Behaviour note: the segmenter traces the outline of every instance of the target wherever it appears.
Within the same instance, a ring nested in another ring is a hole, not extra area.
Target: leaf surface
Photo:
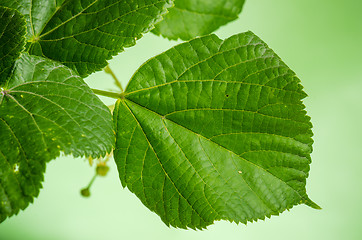
[[[106,66],[109,59],[120,52],[126,47],[130,47],[134,45],[137,39],[141,38],[143,33],[147,32],[154,27],[152,25],[161,19],[161,15],[166,12],[166,8],[170,6],[170,0],[135,0],[131,1],[125,0],[58,0],[54,1],[42,0],[20,0],[16,1],[6,1],[0,4],[17,9],[26,16],[28,23],[28,35],[27,37],[30,42],[29,51],[30,54],[46,57],[60,62],[78,72],[80,76],[84,77]]]
[[[16,63],[12,79],[8,83],[0,92],[0,221],[26,207],[39,193],[46,162],[58,156],[61,151],[67,154],[72,154],[76,157],[81,156],[91,156],[95,158],[104,155],[112,150],[114,135],[110,111],[92,92],[82,79],[76,75],[72,70],[61,64],[41,57],[22,54],[20,59]]]
[[[214,35],[205,36],[177,46],[145,63],[135,74],[128,86],[124,95],[117,103],[114,113],[116,136],[115,160],[117,164],[122,185],[128,187],[151,210],[158,214],[166,224],[181,228],[204,228],[216,220],[226,220],[244,223],[275,215],[302,203],[318,208],[307,196],[305,187],[311,161],[310,156],[312,149],[312,135],[310,119],[306,114],[302,100],[306,96],[297,77],[264,42],[251,32],[247,32],[233,36],[223,41]]]
[[[25,20],[18,11],[4,7],[0,7],[0,23],[1,21],[0,30],[0,86],[3,85],[8,78],[12,70],[14,63],[15,59],[19,56],[25,44],[25,37],[24,39],[25,31],[25,27],[26,23]]]
[[[153,31],[157,35],[161,35],[170,39],[176,39],[189,40],[195,37],[210,34],[219,28],[219,27],[237,19],[245,1],[243,0],[216,0],[212,1],[208,0],[175,0],[174,2],[175,6],[169,10],[169,12],[160,23],[158,23]]]

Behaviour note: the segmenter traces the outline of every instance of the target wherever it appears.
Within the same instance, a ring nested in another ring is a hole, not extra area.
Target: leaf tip
[[[306,205],[314,209],[321,210],[323,209],[318,205],[318,204],[314,202],[310,199],[309,198],[303,203]]]

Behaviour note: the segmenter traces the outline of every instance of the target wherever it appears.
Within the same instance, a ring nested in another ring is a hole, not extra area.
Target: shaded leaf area
[[[175,0],[174,2],[175,6],[169,10],[169,12],[160,23],[158,23],[153,31],[157,35],[161,35],[169,39],[176,40],[176,39],[189,40],[195,37],[210,34],[219,28],[219,27],[237,19],[245,1],[243,0],[216,0],[212,1],[208,0]]]
[[[29,40],[33,39],[37,36],[39,36],[47,22],[49,21],[57,10],[63,3],[66,0],[55,0],[51,1],[45,0],[23,0],[9,1],[5,0],[0,2],[0,5],[11,8],[16,9],[25,16],[27,24],[27,31],[26,38]]]
[[[41,0],[19,0],[17,1],[6,1],[0,4],[18,9],[22,13],[27,17],[28,23],[28,40],[31,42],[29,48],[29,53],[35,55],[46,57],[60,62],[78,72],[80,76],[85,77],[94,72],[101,69],[107,65],[107,60],[122,51],[126,47],[130,47],[134,45],[137,39],[141,38],[143,33],[150,31],[155,23],[161,19],[161,15],[165,13],[170,4],[171,0],[136,0],[132,1],[124,0],[59,0],[55,1]]]
[[[302,203],[318,208],[307,196],[305,187],[311,161],[310,154],[312,150],[312,135],[310,119],[306,114],[302,100],[306,96],[297,77],[264,42],[251,32],[247,32],[233,36],[223,41],[214,35],[205,36],[177,46],[145,63],[135,74],[128,86],[124,96],[118,101],[114,113],[116,136],[115,160],[117,164],[122,185],[128,187],[151,210],[158,214],[166,224],[181,228],[204,228],[216,220],[226,220],[244,223],[275,215]]]
[[[72,154],[76,157],[81,156],[91,156],[95,158],[111,152],[114,141],[114,135],[110,111],[92,92],[82,79],[76,75],[72,70],[56,62],[39,57],[23,54],[20,59],[16,62],[15,71],[12,78],[0,94],[0,206],[0,221],[26,207],[39,193],[46,162],[58,156],[61,150],[66,154]]]
[[[19,56],[25,44],[25,37],[24,39],[25,31],[25,27],[26,23],[25,20],[18,11],[4,7],[0,7],[0,50],[0,86],[3,85],[8,78],[12,70],[14,63],[15,59]]]

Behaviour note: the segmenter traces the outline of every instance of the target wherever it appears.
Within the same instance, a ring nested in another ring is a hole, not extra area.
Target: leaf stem
[[[107,91],[96,89],[92,89],[93,92],[98,95],[107,97],[111,98],[118,99],[120,98],[121,94]]]
[[[90,182],[86,188],[81,189],[81,191],[80,192],[83,197],[89,197],[90,195],[90,188],[95,180],[97,176],[97,173],[95,173],[95,174],[92,178]]]
[[[90,188],[95,180],[97,176],[97,174],[95,174],[92,178],[90,182],[87,187],[87,189],[91,189]]]
[[[105,72],[109,74],[113,77],[114,80],[116,85],[117,85],[123,94],[124,90],[121,83],[116,76],[109,66],[108,64],[104,69],[104,73]]]

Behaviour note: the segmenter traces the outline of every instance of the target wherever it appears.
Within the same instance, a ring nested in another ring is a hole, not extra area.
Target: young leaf
[[[80,76],[84,77],[106,66],[109,59],[120,52],[126,47],[134,46],[136,39],[142,38],[142,34],[147,32],[153,28],[153,24],[160,20],[162,15],[170,5],[171,0],[136,0],[132,1],[118,0],[63,0],[59,1],[37,0],[20,0],[16,1],[6,1],[0,5],[16,8],[25,15],[28,21],[28,38],[30,42],[29,53],[45,57],[56,60],[73,69],[78,71]]]
[[[123,97],[118,100],[114,113],[116,136],[115,160],[117,164],[122,185],[128,187],[151,210],[157,213],[166,224],[181,228],[203,228],[217,220],[226,220],[243,223],[276,215],[302,202],[317,209],[319,207],[307,197],[305,186],[308,175],[312,145],[312,135],[310,119],[306,114],[302,100],[306,96],[297,77],[264,42],[251,32],[247,32],[233,36],[223,41],[213,35],[205,36],[177,46],[145,63],[135,74],[131,80]]]
[[[16,63],[12,79],[0,90],[0,221],[26,207],[38,195],[46,162],[58,156],[60,151],[77,156],[89,156],[96,157],[103,156],[111,151],[114,141],[114,135],[110,111],[92,92],[86,84],[70,69],[56,62],[39,57],[26,54],[22,54],[20,59]]]
[[[0,23],[1,21],[0,30],[0,49],[1,47],[0,56],[0,86],[3,85],[8,78],[10,74],[14,64],[15,59],[19,56],[25,44],[25,27],[26,23],[25,20],[18,11],[4,7],[0,7]]]
[[[245,1],[243,0],[222,0],[224,1],[216,0],[212,1],[208,0],[174,0],[175,6],[170,9],[164,20],[157,24],[155,28],[152,32],[157,35],[161,35],[170,39],[176,39],[180,38],[183,40],[189,40],[195,37],[212,33],[219,28],[219,27],[237,19]]]

